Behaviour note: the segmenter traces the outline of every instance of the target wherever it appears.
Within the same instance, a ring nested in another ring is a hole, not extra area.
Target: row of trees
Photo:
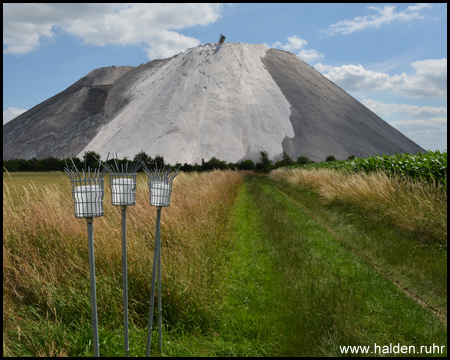
[[[268,172],[275,168],[297,164],[304,164],[314,162],[305,156],[299,156],[295,161],[291,159],[287,153],[283,152],[282,159],[274,163],[269,157],[267,151],[261,151],[260,154],[259,162],[255,163],[251,160],[243,160],[237,163],[228,163],[213,157],[208,161],[202,160],[201,165],[191,165],[186,163],[181,166],[181,170],[187,172],[195,171],[199,172],[217,169],[251,170],[261,172]],[[99,164],[97,159],[104,161],[99,154],[91,151],[85,153],[82,159],[75,157],[74,158],[60,159],[53,157],[42,159],[33,158],[28,160],[24,159],[15,159],[3,161],[3,171],[15,172],[16,171],[64,171],[65,166],[73,167],[72,160],[78,169],[82,169],[86,167],[96,168]],[[135,155],[133,159],[129,159],[125,158],[116,160],[119,167],[124,164],[141,159],[149,169],[154,168],[156,164],[161,169],[164,165],[171,166],[165,162],[162,156],[152,157],[144,153],[140,153]],[[326,161],[333,161],[337,159],[331,155],[326,158]],[[106,162],[110,165],[115,166],[114,159],[110,159]]]

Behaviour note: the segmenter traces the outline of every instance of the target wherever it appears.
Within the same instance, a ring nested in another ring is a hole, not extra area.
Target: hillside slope
[[[413,153],[424,150],[293,54],[281,50],[269,49],[264,45],[233,43],[212,43],[189,49],[168,59],[156,60],[136,67],[128,66],[95,69],[67,89],[19,116],[3,126],[3,159],[42,157],[68,155],[81,157],[85,151],[96,150],[103,158],[110,152],[130,158],[142,150],[151,156],[161,155],[170,163],[196,163],[215,157],[232,163],[248,158],[258,160],[260,151],[267,151],[272,158],[285,150],[292,158],[305,155],[316,161],[323,160],[326,155],[334,154],[338,158],[345,158],[352,154],[359,156],[404,152]]]

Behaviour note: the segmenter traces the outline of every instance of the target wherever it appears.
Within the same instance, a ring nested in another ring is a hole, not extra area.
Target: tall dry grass
[[[26,326],[29,306],[58,323],[85,322],[90,323],[89,271],[86,220],[75,218],[69,178],[56,172],[54,178],[43,182],[27,177],[23,179],[3,177],[3,302],[4,324],[4,354],[15,355],[8,335]],[[230,171],[214,171],[200,174],[179,174],[174,181],[170,207],[163,208],[161,219],[163,308],[165,321],[170,324],[182,323],[186,326],[208,328],[214,321],[223,291],[219,286],[227,256],[230,226],[230,214],[242,177],[242,173]],[[139,173],[136,194],[136,205],[127,207],[127,243],[130,322],[145,328],[148,316],[156,216],[156,207],[150,207],[146,175]],[[122,309],[121,224],[120,207],[112,206],[108,178],[105,182],[104,216],[94,219],[94,240],[99,322],[100,326],[112,326],[116,318],[120,325]],[[68,354],[72,345],[68,343],[65,350],[57,350]],[[24,335],[21,341],[34,341]],[[49,355],[55,349],[42,353]]]
[[[447,193],[434,183],[424,183],[411,179],[407,180],[397,176],[388,176],[383,172],[367,173],[351,173],[325,169],[278,169],[271,173],[272,177],[290,182],[296,186],[303,186],[314,190],[321,195],[324,202],[329,204],[333,203],[348,206],[363,213],[372,220],[379,221],[384,221],[396,227],[414,235],[424,242],[436,244],[447,244]]]

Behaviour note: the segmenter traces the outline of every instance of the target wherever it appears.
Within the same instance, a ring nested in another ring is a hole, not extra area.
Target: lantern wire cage
[[[124,357],[129,357],[129,342],[128,319],[128,292],[127,269],[126,219],[126,208],[130,205],[135,205],[135,193],[137,181],[136,174],[141,165],[141,160],[144,153],[143,151],[135,163],[130,166],[128,162],[119,166],[116,152],[116,157],[112,159],[114,164],[103,163],[104,168],[109,172],[111,195],[111,203],[115,206],[121,206],[122,249],[122,269],[123,291],[123,311],[124,333]],[[99,163],[102,162],[98,159]],[[107,158],[109,158],[109,152]]]
[[[104,177],[106,172],[100,171],[101,165],[92,172],[90,167],[86,167],[86,159],[84,168],[80,173],[71,157],[70,159],[74,168],[70,169],[63,154],[65,161],[66,168],[64,170],[71,180],[72,190],[72,195],[74,200],[75,214],[75,218],[85,218],[87,223],[88,243],[89,264],[91,303],[91,310],[93,333],[93,340],[94,356],[99,358],[99,343],[98,328],[97,305],[96,291],[94,246],[93,233],[93,218],[103,216]]]
[[[109,172],[111,195],[111,202],[113,206],[135,205],[135,193],[137,182],[137,172],[141,166],[141,160],[143,155],[142,151],[136,162],[130,165],[128,162],[119,165],[117,161],[117,153],[115,158],[113,158],[114,166],[107,163],[103,164],[104,168]]]
[[[74,201],[75,213],[75,218],[90,218],[103,216],[104,177],[106,173],[104,170],[100,172],[101,165],[92,171],[90,166],[86,167],[80,171],[77,168],[72,158],[70,159],[74,168],[70,169],[65,159],[66,166],[65,173],[71,178],[72,192],[72,196]]]
[[[181,166],[180,164],[177,169],[172,168],[166,169],[164,164],[163,169],[158,169],[157,163],[154,170],[149,170],[145,163],[142,162],[143,168],[148,177],[148,183],[150,194],[150,205],[157,207],[156,230],[153,263],[151,284],[150,307],[147,341],[146,357],[150,356],[153,320],[156,276],[158,276],[158,302],[157,306],[158,324],[158,351],[160,352],[162,348],[162,311],[161,288],[161,251],[160,228],[161,211],[162,207],[166,207],[170,206],[170,197],[172,189],[172,182],[177,175]]]
[[[157,163],[154,170],[149,170],[145,163],[141,162],[143,166],[144,171],[148,177],[148,183],[150,195],[150,205],[160,207],[166,207],[170,206],[170,197],[172,190],[172,183],[174,179],[177,175],[181,166],[180,164],[175,170],[175,167],[170,168],[166,169],[165,164],[162,169],[158,169]]]

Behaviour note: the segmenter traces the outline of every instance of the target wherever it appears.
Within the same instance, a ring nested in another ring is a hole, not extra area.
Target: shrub
[[[220,169],[224,170],[227,169],[227,165],[225,161],[221,161],[215,157],[212,157],[209,161],[205,162],[204,162],[202,158],[202,170],[207,171],[216,169]]]
[[[265,151],[261,151],[260,154],[260,161],[256,166],[257,170],[260,171],[264,172],[268,172],[271,170],[272,166],[272,162],[269,158],[268,153]]]
[[[298,157],[297,158],[296,163],[299,164],[306,164],[310,163],[310,159],[307,156],[301,155]]]
[[[95,168],[98,167],[98,161],[96,160],[101,158],[99,154],[93,151],[87,151],[83,156],[82,161],[86,164],[86,168],[87,167]]]
[[[237,165],[239,170],[252,170],[254,169],[255,165],[253,161],[249,159],[241,161]]]

